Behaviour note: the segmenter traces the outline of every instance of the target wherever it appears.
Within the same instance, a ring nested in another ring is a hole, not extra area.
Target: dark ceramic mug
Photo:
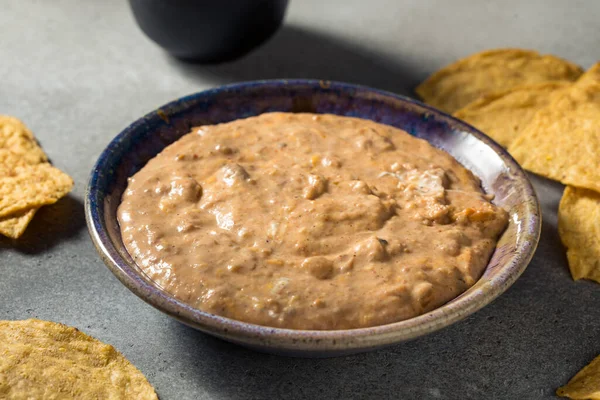
[[[129,0],[136,22],[147,36],[175,57],[201,62],[220,62],[235,59],[245,54],[262,43],[275,33],[281,24],[288,4],[288,0]]]

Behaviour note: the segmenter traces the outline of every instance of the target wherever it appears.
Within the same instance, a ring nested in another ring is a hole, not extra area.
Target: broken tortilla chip
[[[589,84],[589,83],[600,82],[600,62],[598,62],[588,69],[576,82],[578,86],[581,86]]]
[[[453,113],[480,97],[484,96],[496,91],[507,90],[520,85],[552,81],[575,81],[583,72],[579,66],[555,56],[551,55],[542,55],[536,51],[517,49],[496,49],[477,53],[457,61],[443,68],[432,75],[417,87],[415,91],[426,103],[449,113]]]
[[[31,319],[20,321],[0,321],[0,398],[9,400],[16,399],[158,399],[154,390],[142,373],[110,345],[105,344],[71,327],[53,322]]]
[[[570,86],[571,82],[557,81],[524,85],[505,91],[491,93],[470,103],[456,112],[454,116],[472,125],[486,134],[503,146],[508,147],[521,131],[531,120],[537,111],[547,106],[560,90]]]
[[[7,216],[25,210],[54,203],[69,192],[73,185],[72,179],[61,171],[47,163],[31,165],[14,168],[14,175],[6,176],[0,178],[0,217]]]
[[[586,79],[585,84],[575,84],[560,93],[552,103],[535,114],[531,121],[509,147],[509,152],[525,169],[565,184],[600,191],[600,83]]]
[[[589,279],[600,283],[600,194],[594,191],[567,186],[565,190],[559,206],[558,215],[558,228],[561,241],[567,249],[567,255],[570,271],[574,280],[583,279]]]
[[[6,149],[18,155],[22,158],[29,164],[34,164],[48,161],[44,151],[39,147],[35,138],[29,129],[20,121],[13,117],[0,115],[0,149]]]
[[[30,222],[33,218],[38,209],[39,208],[32,208],[32,209],[21,211],[10,215],[6,217],[0,217],[0,234],[15,239],[19,238],[24,232]]]
[[[580,371],[564,386],[559,388],[556,392],[557,396],[566,397],[576,400],[600,400],[600,356],[598,356],[589,364]]]
[[[0,116],[0,178],[14,174],[14,169],[19,166],[32,165],[47,162],[47,158],[45,154],[38,144],[33,135],[22,122],[13,117],[5,116]],[[37,207],[32,209],[20,211],[11,216],[0,217],[0,234],[15,239],[21,236],[37,211]]]
[[[33,218],[38,208],[33,208],[28,210],[24,210],[12,215],[0,217],[0,234],[10,238],[17,239],[23,234],[29,223]],[[9,150],[0,148],[0,178],[14,173],[14,167],[28,165],[31,160],[23,157]]]

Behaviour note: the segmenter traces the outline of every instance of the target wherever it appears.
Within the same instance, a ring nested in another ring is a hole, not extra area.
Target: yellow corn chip
[[[19,154],[18,154],[6,149],[0,148],[0,178],[12,175],[16,167],[20,167],[28,165],[34,165],[39,163],[37,162],[31,162],[27,157],[23,157]]]
[[[577,85],[581,86],[586,85],[590,83],[596,82],[600,82],[600,62],[598,62],[588,69],[577,81]]]
[[[509,147],[509,151],[524,168],[536,173],[566,184],[600,191],[600,84],[587,76],[584,81],[573,84],[571,88],[563,90],[550,105],[537,112],[531,121]]]
[[[69,192],[73,185],[72,179],[64,173],[48,164],[44,163],[43,164],[31,165],[15,168],[13,176],[4,177],[0,178],[0,218],[20,211],[54,203]]]
[[[5,116],[0,115],[0,148],[9,150],[25,159],[28,164],[34,164],[47,161],[47,157],[36,141],[33,135],[21,121],[13,117]]]
[[[16,239],[20,237],[24,232],[30,222],[33,218],[38,208],[32,208],[32,209],[21,211],[10,215],[5,217],[0,217],[0,234],[6,236],[10,238]]]
[[[38,209],[38,204],[51,204],[68,192],[73,183],[66,175],[59,173],[48,164],[46,155],[39,146],[33,135],[22,122],[15,118],[0,115],[0,204],[7,204],[11,199],[30,194],[32,185],[40,186],[44,190],[49,190],[53,183],[57,185],[53,194],[49,195],[42,192],[35,194],[39,197],[22,198],[7,209],[0,208],[0,234],[16,239],[21,236]],[[44,165],[39,167],[17,169],[21,167],[31,166],[37,164]],[[40,179],[39,185],[35,183],[35,179]],[[26,182],[26,186],[19,186]],[[27,173],[32,175],[26,178]],[[71,183],[67,184],[67,178]],[[18,187],[14,186],[18,183]]]
[[[573,279],[589,279],[600,283],[600,194],[594,191],[567,186],[565,190],[559,206],[558,215],[558,229],[561,240],[567,249],[567,255],[569,266]]]
[[[0,234],[15,239],[19,238],[23,234],[29,223],[35,215],[37,208],[34,208],[22,211],[15,214],[4,217],[0,217]],[[30,164],[31,158],[24,157],[9,150],[0,148],[0,178],[8,176],[14,173],[15,167],[22,166]]]
[[[537,111],[547,106],[560,90],[570,86],[571,82],[561,81],[522,85],[506,91],[492,93],[476,100],[454,113],[454,116],[463,120],[485,133],[504,147],[508,147],[532,118]]]
[[[15,118],[7,116],[0,116],[0,177],[5,177],[12,173],[15,167],[31,164],[35,164],[47,161],[47,157],[36,141],[33,135],[22,122]],[[28,210],[19,212],[13,216],[0,217],[0,234],[15,239],[21,236],[37,211],[37,207]]]
[[[589,364],[580,371],[564,386],[559,388],[556,392],[557,396],[566,397],[576,400],[600,400],[600,356],[598,356]]]
[[[449,113],[455,112],[478,98],[496,91],[505,90],[521,85],[549,81],[574,81],[581,75],[582,71],[580,67],[572,63],[552,55],[542,55],[535,51],[516,49],[497,49],[474,54],[447,66],[433,74],[416,88],[416,93],[427,103]]]
[[[113,347],[86,335],[74,328],[52,322],[31,319],[22,321],[0,321],[0,398],[9,400],[28,399],[158,399],[155,391],[140,371],[128,361]]]
[[[16,153],[8,149],[2,148],[0,146],[0,165],[7,167],[13,167],[26,165],[31,164],[38,164],[36,163],[30,163],[27,159]]]

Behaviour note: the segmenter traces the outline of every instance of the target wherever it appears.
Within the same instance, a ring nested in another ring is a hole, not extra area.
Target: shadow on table
[[[559,182],[535,174],[531,172],[527,172],[527,175],[536,190],[536,193],[542,209],[547,210],[546,215],[544,215],[544,222],[548,220],[552,221],[556,221],[556,214],[558,210],[560,200],[562,196],[565,186]]]
[[[554,391],[600,352],[600,316],[597,305],[600,300],[600,291],[595,283],[572,280],[568,271],[565,254],[556,229],[556,209],[562,188],[535,177],[534,183],[542,200],[546,203],[542,236],[536,255],[523,275],[509,290],[490,305],[459,323],[423,338],[369,353],[330,359],[306,359],[282,357],[259,353],[215,339],[173,321],[166,327],[166,334],[184,350],[171,356],[186,366],[184,379],[200,382],[199,387],[216,398],[240,399],[249,398],[279,398],[292,399],[315,398],[364,398],[475,399],[554,398]]]
[[[15,249],[21,253],[36,254],[51,248],[59,243],[77,235],[86,226],[83,202],[78,199],[70,195],[68,195],[53,205],[45,206],[39,209],[22,237],[17,240],[12,240],[6,237],[0,236],[0,251],[7,249]]]
[[[361,84],[387,90],[408,96],[412,96],[412,90],[424,76],[416,68],[412,68],[366,47],[329,34],[311,31],[300,27],[286,25],[267,43],[241,59],[229,63],[214,65],[206,65],[186,63],[174,58],[170,58],[171,63],[185,75],[199,78],[203,81],[209,76],[220,78],[227,82],[283,78],[306,78],[335,80]]]

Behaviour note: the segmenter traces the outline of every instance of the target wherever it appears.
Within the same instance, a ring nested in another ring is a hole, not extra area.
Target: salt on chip
[[[110,345],[105,344],[71,327],[53,322],[31,319],[20,321],[0,321],[0,398],[10,400],[29,399],[129,399],[154,400],[158,398],[154,390],[142,373]]]
[[[453,113],[480,97],[502,90],[507,90],[519,85],[552,81],[575,81],[583,71],[579,66],[555,56],[551,55],[542,55],[536,51],[517,49],[495,49],[474,54],[451,64],[434,73],[416,88],[416,93],[427,103],[449,113]]]
[[[600,400],[600,356],[598,356],[589,364],[580,371],[564,386],[559,388],[556,392],[557,396],[566,397],[576,400]]]
[[[72,179],[61,171],[47,163],[31,165],[14,168],[14,174],[0,178],[0,217],[7,216],[20,211],[54,203],[69,192],[73,185]]]
[[[567,249],[567,255],[569,266],[573,279],[589,279],[600,283],[600,194],[594,191],[568,186],[565,190],[559,206],[558,215],[558,229],[561,240]]]
[[[504,147],[508,147],[521,131],[531,120],[537,111],[547,106],[560,91],[570,86],[571,82],[559,81],[534,84],[522,85],[506,91],[495,92],[480,98],[470,103],[456,112],[454,116],[465,121],[485,133]]]
[[[47,161],[47,157],[43,151],[39,146],[34,136],[24,124],[16,118],[8,116],[0,115],[0,148],[8,150],[18,155],[24,159],[30,164],[34,164]]]
[[[509,151],[525,169],[566,184],[600,191],[600,83],[590,80],[581,85],[577,83],[560,93],[550,105],[538,111],[519,136],[509,147]]]

